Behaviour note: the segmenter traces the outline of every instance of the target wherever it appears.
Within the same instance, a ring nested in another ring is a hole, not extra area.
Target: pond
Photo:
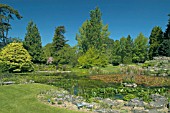
[[[148,87],[140,86],[133,88],[135,87],[124,87],[122,84],[118,83],[106,83],[102,81],[98,80],[93,80],[88,76],[79,76],[75,74],[70,74],[72,75],[66,74],[61,76],[53,82],[52,82],[48,84],[63,88],[68,91],[72,94],[82,96],[87,99],[95,97],[107,98],[116,99],[124,99],[126,98],[127,100],[132,98],[137,97],[141,98],[145,101],[149,101],[149,95],[157,93],[165,96],[168,92],[168,88],[162,87]]]
[[[162,95],[165,96],[170,94],[168,94],[169,88],[167,87],[150,87],[138,86],[134,88],[135,87],[125,87],[121,84],[119,83],[115,83],[111,82],[107,83],[100,80],[95,80],[90,78],[90,76],[82,76],[78,75],[75,73],[64,73],[60,74],[48,73],[34,73],[30,74],[19,74],[11,76],[4,78],[4,81],[14,81],[17,83],[27,83],[30,81],[34,81],[35,83],[39,83],[51,85],[62,88],[70,92],[70,94],[81,96],[82,96],[88,100],[89,99],[95,97],[105,98],[118,99],[125,99],[127,100],[136,97],[142,98],[145,101],[149,101],[150,95],[153,94],[157,93]]]

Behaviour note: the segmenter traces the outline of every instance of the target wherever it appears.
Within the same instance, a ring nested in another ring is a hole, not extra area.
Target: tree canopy
[[[8,70],[10,72],[20,72],[33,71],[33,69],[34,69],[31,61],[32,57],[29,55],[28,51],[24,48],[22,43],[11,43],[9,44],[3,48],[1,52],[0,53],[0,63],[6,64],[7,65],[7,69],[5,70]]]
[[[38,29],[36,25],[36,24],[33,23],[33,21],[30,21],[28,24],[27,28],[27,32],[25,36],[24,42],[24,46],[28,51],[29,53],[32,57],[32,61],[35,63],[40,63],[44,61],[42,60],[44,60],[42,56],[43,54],[42,46],[41,37]]]
[[[17,10],[16,10],[9,6],[5,4],[0,4],[0,40],[1,40],[0,44],[1,46],[5,46],[7,44],[8,34],[9,30],[12,28],[10,22],[10,20],[14,20],[14,15],[17,19],[21,19],[22,17]]]
[[[159,56],[158,49],[159,48],[161,43],[162,43],[163,39],[163,33],[162,29],[158,26],[156,26],[152,29],[151,34],[149,38],[149,44],[150,44],[148,56],[149,56],[149,59],[151,59],[156,56]]]
[[[169,16],[168,14],[169,18],[166,30],[165,31],[163,38],[163,40],[158,50],[160,56],[168,56],[169,58],[170,54],[170,13]]]
[[[148,38],[146,38],[141,32],[134,41],[133,58],[132,56],[132,58],[133,62],[137,63],[141,63],[145,61],[146,59],[147,61],[147,57],[148,43]]]
[[[101,17],[102,17],[102,15],[100,10],[97,6],[95,9],[90,11],[90,20],[86,20],[82,25],[82,26],[79,30],[79,34],[76,35],[76,39],[78,42],[78,47],[80,52],[85,53],[89,48],[93,48],[99,50],[101,50],[103,46],[103,44],[106,44],[106,40],[109,38],[110,32],[108,30],[108,25],[103,25]]]

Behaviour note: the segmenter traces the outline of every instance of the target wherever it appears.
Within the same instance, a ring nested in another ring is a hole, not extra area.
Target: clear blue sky
[[[89,19],[89,14],[90,10],[93,10],[97,5],[101,9],[103,22],[105,24],[109,24],[109,30],[111,33],[110,38],[113,38],[114,40],[119,39],[123,36],[127,37],[128,34],[130,34],[132,38],[136,38],[137,35],[141,32],[147,37],[149,37],[151,31],[154,26],[160,26],[164,31],[168,22],[168,14],[170,14],[170,0],[1,0],[0,3],[9,5],[18,10],[23,17],[23,20],[15,20],[11,22],[12,26],[12,30],[11,30],[9,35],[12,37],[19,37],[23,40],[25,35],[27,26],[29,21],[32,20],[36,23],[39,29],[40,34],[42,38],[42,42],[43,46],[48,43],[52,42],[53,37],[54,33],[55,27],[62,25],[64,25],[66,29],[65,37],[70,41],[68,43],[73,46],[77,43],[75,39],[76,34],[84,21]]]

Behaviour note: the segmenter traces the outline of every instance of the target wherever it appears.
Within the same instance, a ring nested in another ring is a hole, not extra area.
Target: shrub
[[[26,49],[25,50],[22,43],[11,43],[9,44],[3,48],[1,52],[0,53],[0,63],[5,66],[3,70],[6,71],[8,70],[10,72],[18,72],[33,71],[33,66],[31,61],[31,57]]]
[[[129,94],[125,96],[122,98],[126,101],[128,101],[137,97],[133,94]]]
[[[90,48],[85,54],[79,57],[78,61],[81,67],[84,68],[89,68],[97,66],[98,67],[104,67],[108,64],[106,55],[104,53],[98,54],[101,53],[97,50],[93,48]]]
[[[2,62],[0,62],[0,73],[3,73],[8,71],[9,67],[10,66],[6,64],[8,63]]]

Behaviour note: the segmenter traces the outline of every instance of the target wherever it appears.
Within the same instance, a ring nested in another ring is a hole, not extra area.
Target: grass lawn
[[[64,109],[50,106],[43,103],[38,100],[37,95],[38,95],[40,91],[45,90],[55,89],[55,87],[47,85],[37,84],[23,84],[21,85],[14,85],[4,86],[0,86],[0,113],[77,113],[79,112]]]

